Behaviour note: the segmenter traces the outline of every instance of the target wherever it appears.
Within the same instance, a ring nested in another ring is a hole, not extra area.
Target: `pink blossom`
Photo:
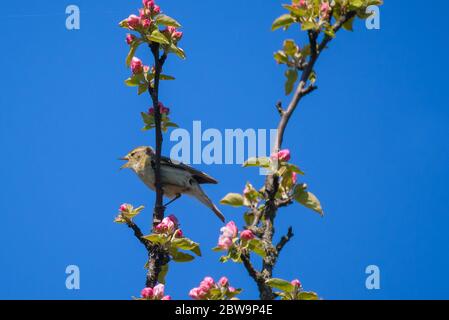
[[[282,150],[277,153],[272,154],[272,159],[273,159],[286,162],[290,160],[291,158],[290,150],[286,149],[285,149],[283,150]]]
[[[234,287],[230,286],[228,289],[230,293],[234,293],[236,290]]]
[[[234,221],[230,221],[225,227],[221,228],[222,235],[227,237],[234,238],[236,237],[238,232],[238,228],[236,226]]]
[[[160,299],[164,296],[165,286],[162,284],[158,284],[153,288],[153,292],[155,299],[159,300]]]
[[[218,247],[222,248],[223,249],[227,250],[232,246],[233,242],[231,238],[222,236],[219,239],[218,243]]]
[[[177,40],[178,41],[182,38],[183,34],[183,32],[179,31],[175,31],[172,35],[173,39]]]
[[[159,101],[159,106],[160,112],[162,115],[164,114],[168,115],[170,113],[170,109],[166,107],[160,102]],[[152,107],[153,108],[150,108],[148,113],[151,115],[154,115],[154,110],[156,110]],[[177,220],[175,216],[176,222],[177,225]]]
[[[129,205],[127,204],[122,204],[119,209],[120,212],[127,212],[128,210]]]
[[[136,38],[135,36],[131,34],[127,34],[126,37],[126,42],[128,45],[132,45],[131,44]]]
[[[196,300],[200,300],[204,298],[207,294],[207,292],[206,292],[200,288],[194,288],[190,290],[189,295],[192,299]]]
[[[211,277],[205,277],[201,283],[206,285],[210,288],[209,289],[213,287],[215,284],[215,282],[213,278]]]
[[[220,278],[219,282],[218,282],[221,287],[225,287],[229,285],[229,281],[228,278],[223,276],[224,277]]]
[[[144,288],[141,292],[141,294],[142,298],[146,299],[150,299],[153,298],[154,294],[154,292],[152,288],[146,287],[148,288]]]
[[[299,288],[300,286],[301,288],[301,282],[297,279],[295,279],[291,281],[291,284],[294,286]]]
[[[244,240],[251,240],[255,238],[255,236],[251,230],[245,230],[240,233],[240,238]]]
[[[303,8],[307,6],[307,4],[306,0],[300,0],[298,4],[299,7]]]
[[[131,63],[131,69],[133,74],[139,74],[143,72],[143,65],[142,61],[138,58],[137,57],[133,57]]]
[[[167,295],[165,296],[160,300],[171,300],[171,296],[169,295]]]
[[[174,222],[168,217],[167,217],[163,219],[161,223],[158,224],[155,228],[156,231],[160,233],[172,232],[175,230],[176,226]]]
[[[133,14],[127,18],[127,22],[130,29],[134,30],[139,27],[140,22],[140,18],[137,16]]]

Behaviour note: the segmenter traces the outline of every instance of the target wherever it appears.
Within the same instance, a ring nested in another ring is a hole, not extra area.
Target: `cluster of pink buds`
[[[164,30],[161,32],[163,33],[173,40],[175,43],[182,39],[182,35],[183,37],[183,32],[177,30],[176,28],[172,26],[169,26]]]
[[[221,228],[220,230],[221,234],[218,241],[218,247],[227,250],[232,247],[233,243],[233,239],[237,237],[238,231],[238,229],[233,221],[230,221],[226,226]]]
[[[163,115],[168,115],[170,113],[170,109],[164,106],[162,102],[159,102],[159,106],[160,114]],[[155,112],[155,109],[152,107],[151,107],[148,112],[149,115],[154,116]]]
[[[235,288],[230,286],[228,278],[224,277],[220,278],[220,279],[216,284],[212,277],[205,277],[201,282],[199,286],[190,290],[189,295],[192,299],[197,300],[207,300],[209,296],[212,289],[217,289],[221,291],[228,291],[229,293],[233,293],[237,290]]]
[[[173,215],[169,215],[171,216],[166,217],[155,227],[155,231],[158,233],[167,233],[171,234],[175,232],[178,229],[179,225],[178,219]]]
[[[155,4],[154,0],[143,0],[143,7],[139,11],[139,16],[133,14],[129,16],[126,20],[129,29],[137,31],[146,31],[150,28],[153,23],[154,17],[159,14],[161,10],[159,6]]]
[[[158,224],[155,228],[155,232],[161,234],[165,234],[174,235],[175,238],[183,238],[184,236],[182,231],[179,227],[179,223],[177,218],[173,215],[164,218],[161,223]]]
[[[321,4],[320,8],[320,12],[323,19],[325,19],[329,18],[330,10],[331,12],[331,7],[329,3],[330,2],[325,1]]]
[[[159,284],[152,288],[148,287],[143,289],[141,292],[141,296],[143,300],[171,300],[171,298],[169,295],[165,295],[165,287],[163,284]]]
[[[133,57],[130,64],[131,70],[134,75],[140,74],[144,72],[144,69],[147,69],[148,67],[143,65],[143,63],[139,58],[135,57]]]
[[[286,149],[285,149],[271,155],[271,157],[273,160],[277,160],[283,162],[288,162],[291,158],[290,150]]]

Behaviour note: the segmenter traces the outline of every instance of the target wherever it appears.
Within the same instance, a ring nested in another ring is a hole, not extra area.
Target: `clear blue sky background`
[[[280,234],[293,225],[296,235],[284,252],[275,271],[275,276],[287,279],[300,278],[306,288],[318,292],[324,299],[449,298],[448,249],[449,199],[449,115],[446,77],[448,73],[447,21],[439,18],[423,21],[423,7],[431,6],[417,1],[387,1],[381,12],[381,31],[367,31],[362,23],[357,24],[355,33],[342,33],[320,60],[317,68],[319,90],[304,100],[288,129],[285,144],[293,150],[293,160],[307,172],[306,181],[321,200],[327,215],[323,219],[299,206],[290,207],[279,214],[277,229]],[[125,32],[116,24],[140,6],[140,1],[98,1],[77,0],[81,13],[81,31],[67,31],[65,25],[67,1],[39,1],[1,2],[0,9],[1,58],[0,133],[1,220],[0,227],[0,298],[125,299],[138,294],[144,283],[145,252],[126,227],[112,223],[118,206],[123,202],[152,206],[154,197],[131,172],[120,172],[117,158],[136,146],[153,143],[154,135],[142,132],[139,112],[148,109],[148,96],[139,97],[122,83],[129,73],[124,64],[127,47],[124,41]],[[287,36],[298,36],[294,33],[270,32],[271,21],[283,12],[280,1],[192,1],[159,0],[163,9],[183,23],[185,34],[182,44],[189,56],[185,62],[171,56],[165,71],[176,76],[178,81],[162,84],[162,100],[172,108],[174,120],[191,131],[192,120],[201,120],[204,128],[274,128],[278,119],[274,105],[283,95],[283,68],[273,63],[272,54]],[[182,199],[169,209],[182,220],[184,232],[202,244],[204,257],[189,264],[172,265],[166,290],[175,298],[186,298],[189,291],[206,275],[230,277],[233,286],[245,288],[242,298],[257,298],[256,288],[240,265],[218,263],[219,255],[209,250],[216,244],[220,223],[209,211],[190,199]],[[233,166],[199,166],[221,181],[220,185],[206,188],[216,202],[229,191],[241,191],[246,181],[263,182],[257,171]],[[81,269],[81,291],[68,291],[65,287],[65,267],[76,263]],[[381,267],[381,291],[365,290],[365,267],[372,264]],[[222,207],[227,217],[241,223],[241,211]],[[440,15],[449,9],[448,1],[437,1],[431,5]],[[136,221],[147,230],[150,209]]]

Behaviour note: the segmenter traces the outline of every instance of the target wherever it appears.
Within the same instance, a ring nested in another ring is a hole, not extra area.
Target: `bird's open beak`
[[[126,157],[120,158],[117,160],[123,161],[127,161],[124,165],[120,167],[120,170],[124,169],[129,168],[129,159],[126,155]]]

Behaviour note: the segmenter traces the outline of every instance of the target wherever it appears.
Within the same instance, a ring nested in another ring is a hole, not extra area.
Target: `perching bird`
[[[164,195],[170,199],[172,199],[171,203],[180,197],[184,194],[194,197],[209,208],[224,222],[225,218],[218,208],[217,208],[204,192],[199,184],[217,184],[218,181],[206,174],[191,167],[166,157],[161,157],[161,179]],[[151,190],[155,191],[155,161],[156,155],[153,148],[144,146],[135,149],[122,159],[128,162],[122,168],[129,168],[135,172],[139,177]]]

